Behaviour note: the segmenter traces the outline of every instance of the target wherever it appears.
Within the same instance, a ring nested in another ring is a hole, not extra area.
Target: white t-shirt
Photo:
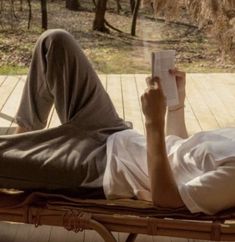
[[[205,132],[200,132],[186,139],[182,139],[176,136],[170,136],[166,137],[166,145],[168,157],[180,195],[186,206],[192,213],[199,212],[203,212],[207,214],[213,214],[224,209],[235,206],[235,128],[228,128]],[[146,141],[145,137],[133,130],[125,130],[114,134],[109,137],[107,141],[107,164],[104,176],[103,185],[105,194],[108,199],[127,198],[138,198],[136,199],[151,201],[150,184],[148,173],[146,151]]]

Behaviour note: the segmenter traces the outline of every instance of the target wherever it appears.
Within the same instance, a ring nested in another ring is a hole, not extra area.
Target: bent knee
[[[71,34],[65,30],[63,29],[49,29],[51,30],[46,30],[40,37],[41,40],[49,39],[51,41],[58,43],[64,43],[64,41],[69,40],[73,40],[73,38]]]

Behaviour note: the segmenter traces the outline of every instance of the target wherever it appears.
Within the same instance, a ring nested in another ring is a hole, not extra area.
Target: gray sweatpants
[[[30,68],[19,109],[17,113],[16,120],[19,125],[33,131],[22,134],[5,136],[0,136],[0,187],[28,190],[39,190],[62,191],[70,193],[78,193],[83,190],[96,189],[102,188],[103,175],[106,164],[106,140],[108,136],[115,132],[127,129],[128,125],[118,116],[110,99],[94,70],[74,38],[64,30],[50,30],[43,33],[37,42],[34,51]],[[48,115],[54,102],[54,104],[62,125],[56,128],[41,130],[46,126]]]

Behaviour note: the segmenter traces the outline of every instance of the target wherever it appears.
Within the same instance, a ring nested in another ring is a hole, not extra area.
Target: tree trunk
[[[66,8],[73,11],[79,11],[80,7],[80,5],[79,0],[66,0]]]
[[[0,13],[2,13],[3,9],[3,0],[1,0],[0,9]]]
[[[28,9],[29,12],[28,15],[28,30],[30,28],[32,16],[32,11],[31,0],[27,0],[28,4],[29,11]]]
[[[41,0],[41,13],[42,25],[42,29],[46,30],[48,27],[48,23],[47,8],[47,0]]]
[[[107,0],[98,0],[98,2],[97,4],[95,18],[93,24],[93,30],[96,30],[102,32],[109,32],[107,28],[105,26],[105,16]]]
[[[23,9],[23,0],[20,0],[20,7],[19,9],[22,13]]]
[[[17,17],[15,11],[14,4],[14,0],[11,0],[11,9],[12,17],[13,15],[16,19]]]
[[[131,12],[133,13],[134,12],[135,4],[136,0],[130,0],[130,4]]]
[[[121,9],[122,9],[120,2],[120,0],[116,0],[117,8],[117,13],[119,14]]]
[[[131,35],[134,36],[136,35],[136,26],[138,14],[139,9],[141,0],[136,0],[135,5],[135,6],[132,19]]]
[[[97,5],[96,2],[96,0],[93,0],[93,4],[94,4],[96,10]]]

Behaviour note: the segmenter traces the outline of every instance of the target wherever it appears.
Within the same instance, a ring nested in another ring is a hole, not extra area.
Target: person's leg
[[[53,129],[35,131],[19,135],[5,136],[0,137],[0,187],[23,189],[64,190],[77,192],[81,188],[101,188],[103,175],[106,164],[106,140],[112,133],[129,128],[125,122],[119,118],[109,97],[102,86],[95,72],[73,37],[65,31],[59,30],[45,31],[37,43],[29,75],[17,117],[18,123],[31,130],[44,128],[53,100],[61,121],[63,125]]]
[[[15,120],[18,125],[16,132],[17,133],[41,129],[45,127],[49,113],[53,103],[53,98],[49,91],[47,87],[46,76],[47,62],[46,64],[45,56],[46,54],[42,44],[42,36],[40,36],[36,44],[34,49],[31,63],[26,82],[23,92],[20,104],[16,115]]]
[[[102,175],[105,168],[106,160],[106,150],[105,143],[97,143],[96,139],[80,132],[78,128],[70,124],[66,124],[55,128],[44,130],[29,132],[23,134],[0,136],[0,188],[11,188],[28,191],[60,192],[72,195],[74,194],[86,196],[93,194],[102,195]]]
[[[103,124],[111,125],[119,119],[117,114],[109,97],[105,91],[97,75],[92,66],[84,54],[76,40],[67,32],[63,30],[50,30],[43,33],[37,42],[34,52],[32,62],[19,109],[16,117],[16,121],[22,129],[33,130],[41,129],[45,127],[47,120],[53,101],[59,117],[62,124],[67,122],[79,116],[80,121],[82,116],[85,120],[89,115],[89,120],[94,123],[94,117],[99,122],[97,115],[101,118]],[[106,119],[104,120],[102,115],[106,115]]]

